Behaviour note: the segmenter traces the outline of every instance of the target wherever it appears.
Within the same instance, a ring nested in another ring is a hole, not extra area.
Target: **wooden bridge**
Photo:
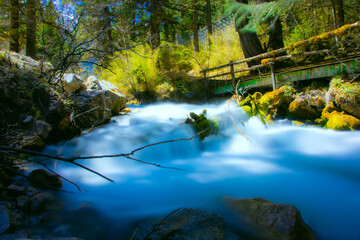
[[[262,88],[271,87],[275,89],[281,86],[283,83],[333,77],[334,76],[343,74],[350,75],[354,75],[360,72],[360,54],[359,49],[354,49],[336,48],[305,52],[296,54],[284,55],[287,51],[294,49],[294,45],[298,47],[302,45],[315,43],[332,37],[337,37],[337,34],[349,31],[353,28],[360,26],[360,22],[352,24],[341,28],[309,39],[284,48],[262,54],[242,60],[203,70],[200,72],[203,76],[202,81],[204,86],[215,94],[220,94],[244,88]],[[293,66],[297,64],[291,63],[292,67],[275,67],[277,63],[290,59],[290,60],[309,57],[312,56],[323,56],[323,60],[317,60],[318,63],[309,63],[305,65]],[[261,64],[247,68],[241,68],[240,65],[251,61],[261,61]],[[248,75],[244,75],[247,71]]]

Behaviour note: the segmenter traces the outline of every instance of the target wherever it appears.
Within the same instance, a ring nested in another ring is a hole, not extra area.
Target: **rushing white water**
[[[154,146],[135,153],[134,158],[184,170],[165,169],[143,164],[124,158],[107,158],[79,161],[87,166],[113,179],[116,183],[111,183],[91,173],[65,163],[57,163],[56,169],[59,173],[84,187],[89,192],[79,192],[70,184],[66,184],[65,188],[74,192],[59,195],[67,209],[76,209],[85,204],[100,212],[102,216],[117,220],[120,227],[130,232],[136,221],[148,217],[167,214],[180,207],[193,207],[207,210],[227,216],[223,197],[247,198],[262,197],[273,202],[291,204],[297,207],[305,220],[314,230],[320,239],[360,240],[360,132],[338,132],[312,127],[295,127],[284,121],[265,127],[257,117],[249,119],[237,108],[233,105],[230,112],[227,104],[207,105],[173,104],[167,103],[146,106],[128,116],[117,117],[109,124],[64,144],[47,147],[46,152],[68,156],[78,156],[126,153],[150,143],[193,136],[195,132],[190,125],[178,125],[190,112],[201,113],[203,109],[207,109],[207,116],[220,119],[221,130],[219,135],[208,137],[201,143],[198,138],[188,141],[181,141]],[[235,120],[236,124],[249,138],[248,140],[236,130],[232,122],[231,117]]]

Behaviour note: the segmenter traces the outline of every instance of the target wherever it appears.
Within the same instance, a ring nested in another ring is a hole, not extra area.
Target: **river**
[[[258,118],[248,119],[244,113],[236,107],[225,103],[200,105],[163,103],[143,106],[129,115],[116,117],[107,125],[80,136],[68,142],[46,147],[45,152],[71,157],[78,156],[126,153],[144,145],[167,140],[192,137],[195,133],[191,126],[178,124],[191,112],[200,113],[206,108],[208,117],[220,118],[220,132],[218,136],[210,136],[201,143],[198,138],[153,146],[135,153],[134,158],[180,169],[178,170],[155,167],[124,158],[106,158],[78,161],[112,179],[114,183],[105,180],[91,173],[70,164],[58,162],[54,165],[58,172],[87,190],[80,192],[71,184],[65,183],[64,188],[67,192],[59,193],[61,208],[52,219],[58,225],[49,227],[56,233],[70,232],[75,235],[87,239],[129,239],[142,220],[156,216],[165,216],[179,207],[201,208],[221,215],[228,219],[229,210],[223,201],[224,197],[245,198],[261,197],[273,202],[291,204],[299,209],[305,221],[312,227],[319,239],[334,240],[360,240],[360,131],[337,132],[316,127],[292,126],[290,121],[278,121],[272,125],[264,126]],[[235,121],[237,126],[249,139],[240,134],[235,128],[231,118]]]

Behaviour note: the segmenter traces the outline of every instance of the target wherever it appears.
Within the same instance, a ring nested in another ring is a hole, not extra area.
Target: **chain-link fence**
[[[233,25],[235,24],[234,20],[234,16],[233,13],[229,13],[224,16],[218,20],[212,23],[213,33],[225,32],[228,26]],[[177,37],[177,43],[181,45],[187,45],[191,43],[193,39],[193,33],[189,33],[187,34],[179,35],[175,36]],[[208,43],[207,38],[208,40],[208,31],[207,27],[203,27],[205,28],[200,29],[198,33],[199,38],[199,42],[201,45],[206,44]]]

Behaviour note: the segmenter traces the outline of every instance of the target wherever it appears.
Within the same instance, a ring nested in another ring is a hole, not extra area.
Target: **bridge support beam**
[[[276,90],[277,89],[276,84],[276,76],[273,62],[272,64],[270,64],[271,75],[273,90]]]

